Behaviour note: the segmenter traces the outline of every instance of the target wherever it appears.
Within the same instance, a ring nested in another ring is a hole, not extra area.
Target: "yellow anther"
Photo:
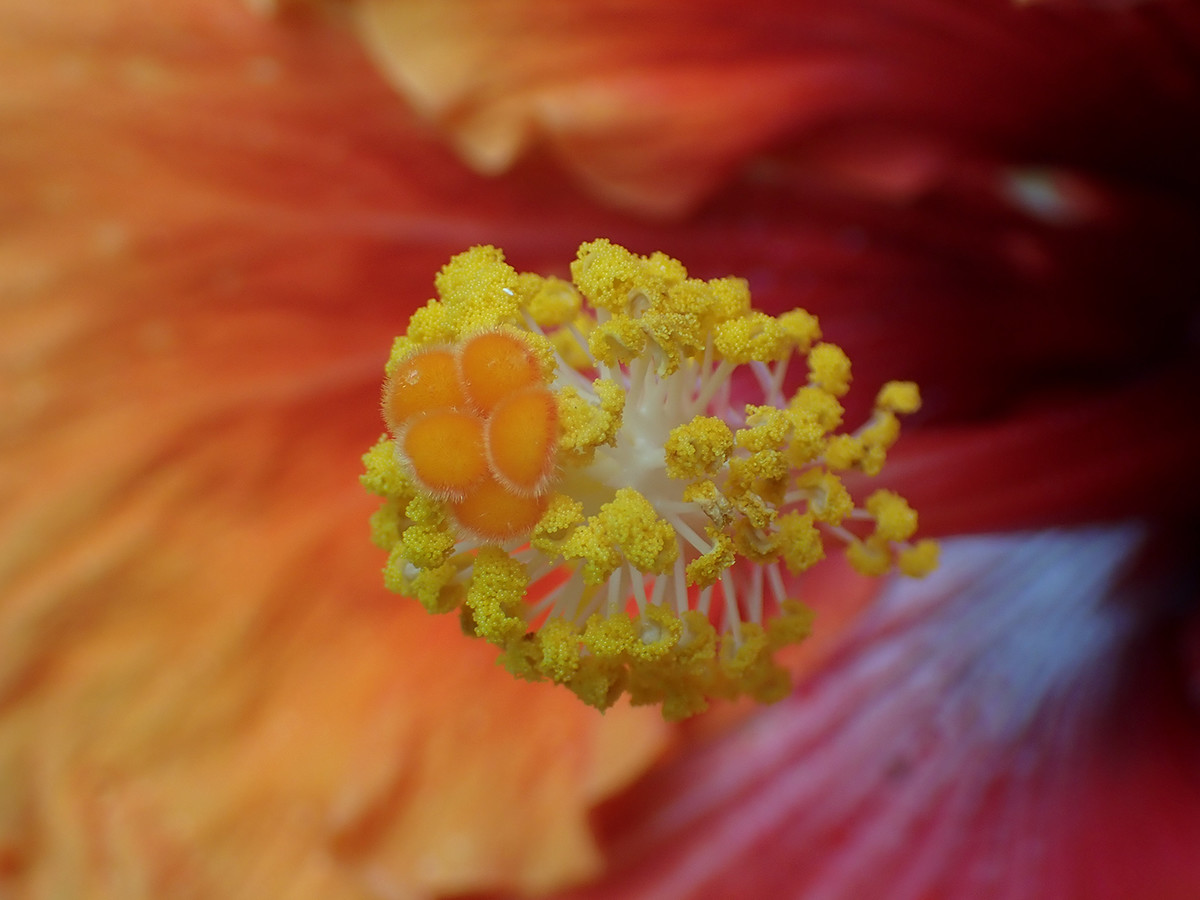
[[[783,489],[787,478],[790,473],[790,467],[785,454],[777,450],[762,450],[757,452],[731,459],[729,464],[730,478],[729,489],[736,493],[751,490],[760,493],[777,493]]]
[[[848,393],[851,378],[850,360],[840,347],[829,343],[820,343],[813,347],[808,356],[811,383],[838,398]]]
[[[878,543],[872,539],[864,541],[853,541],[847,546],[846,556],[853,568],[861,574],[871,576],[880,576],[886,574],[891,566],[891,555],[887,547]]]
[[[789,334],[781,325],[778,320],[763,313],[753,312],[744,316],[722,322],[715,329],[714,344],[721,357],[739,365],[755,361],[766,362],[781,360],[787,356],[791,349]]]
[[[674,530],[658,517],[652,505],[638,492],[628,487],[615,491],[614,499],[603,505],[597,515],[590,518],[563,546],[564,558],[583,560],[582,574],[587,584],[598,584],[608,579],[624,561],[645,573],[664,572],[674,561],[677,551]]]
[[[496,248],[488,246],[477,246],[455,256],[438,274],[435,284],[443,305],[445,318],[457,337],[461,337],[504,324],[513,324],[519,320],[519,306],[517,292],[519,281],[516,271],[504,262],[504,254]]]
[[[759,491],[745,490],[736,493],[733,497],[734,506],[741,515],[739,523],[760,530],[768,529],[773,525],[777,515],[777,507],[780,501],[779,493],[768,489],[775,487],[772,481],[764,485],[759,485]]]
[[[420,525],[414,524],[405,530],[399,540],[405,558],[414,566],[420,569],[436,569],[449,559],[455,549],[456,537],[453,531],[442,524],[436,525]]]
[[[844,410],[837,398],[827,391],[811,386],[799,388],[788,406],[798,417],[809,419],[819,425],[824,432],[830,432],[841,426],[843,420]]]
[[[707,535],[712,543],[710,548],[687,565],[686,572],[688,583],[702,588],[711,586],[716,583],[722,573],[733,565],[736,560],[735,548],[731,537],[723,532],[717,532],[711,526],[707,531]]]
[[[797,479],[796,484],[807,501],[807,509],[821,522],[832,525],[838,525],[854,510],[854,502],[841,480],[834,473],[812,468]]]
[[[914,534],[917,528],[917,514],[902,497],[892,491],[878,490],[869,496],[866,503],[866,510],[876,519],[876,529],[875,534],[881,541],[905,541]]]
[[[706,281],[707,294],[711,299],[706,303],[703,312],[709,326],[718,322],[731,320],[749,314],[751,310],[751,300],[748,282],[741,277],[725,277]]]
[[[638,640],[633,621],[630,616],[622,611],[608,616],[596,614],[589,618],[582,637],[584,646],[590,654],[601,660],[619,661],[628,654],[632,646]]]
[[[728,425],[721,419],[709,416],[697,416],[690,421],[671,430],[664,448],[667,475],[677,479],[695,479],[712,474],[727,462],[734,443],[733,435]]]
[[[418,600],[430,613],[437,614],[448,613],[459,607],[466,595],[466,589],[459,577],[461,568],[450,561],[436,568],[422,570],[416,574],[402,591]]]
[[[895,414],[886,410],[879,410],[874,414],[871,424],[861,431],[859,436],[865,448],[883,451],[889,450],[898,438],[900,433],[900,422]]]
[[[742,640],[733,652],[723,653],[722,667],[727,677],[734,681],[749,682],[757,687],[757,683],[761,681],[761,670],[769,648],[765,632],[760,626],[751,623],[741,626]]]
[[[792,512],[780,518],[780,526],[782,557],[789,571],[798,574],[810,568],[825,557],[823,540],[817,527],[815,518],[811,512],[803,514]]]
[[[676,533],[670,525],[659,517],[653,505],[639,492],[629,487],[616,490],[614,499],[602,507],[599,518],[609,539],[624,558],[638,570],[648,574],[665,572],[674,562],[677,555]]]
[[[402,534],[401,512],[402,504],[393,498],[387,498],[383,504],[378,507],[369,520],[371,540],[373,544],[383,550],[390,551],[400,541]]]
[[[525,622],[522,616],[523,598],[529,583],[528,574],[522,564],[497,547],[490,546],[479,549],[474,562],[474,575],[464,598],[475,626],[483,636],[502,645],[521,637],[525,631]]]
[[[736,442],[739,447],[752,453],[771,450],[777,450],[787,444],[792,428],[792,422],[786,411],[773,406],[746,406],[746,427],[739,429],[736,433]]]
[[[749,515],[735,521],[733,538],[735,551],[740,557],[762,565],[779,559],[784,538],[781,530],[771,528],[777,517],[776,511],[764,504],[758,511],[764,524],[756,524]]]
[[[899,431],[899,416],[916,410],[920,396],[909,382],[888,382],[877,396],[872,419],[855,431],[841,430],[851,365],[839,347],[822,342],[819,322],[803,309],[772,316],[751,309],[747,283],[740,278],[698,279],[662,253],[643,257],[601,239],[582,246],[571,268],[575,284],[514,271],[495,247],[476,247],[453,258],[436,278],[438,297],[416,312],[388,358],[384,413],[390,432],[365,455],[364,485],[383,499],[371,522],[371,539],[388,552],[384,583],[438,613],[458,610],[464,630],[498,645],[504,666],[518,678],[555,681],[602,710],[627,693],[632,702],[661,704],[664,716],[679,719],[704,710],[712,698],[747,695],[767,702],[785,695],[790,681],[772,653],[807,636],[813,616],[790,596],[792,577],[821,563],[831,540],[845,544],[848,559],[862,573],[924,575],[936,565],[936,544],[913,540],[917,516],[899,495],[878,490],[859,508],[837,472],[878,473]],[[809,382],[788,396],[783,387],[806,362]]]
[[[802,353],[808,353],[813,344],[821,338],[821,332],[817,318],[805,311],[797,309],[785,313],[778,317],[779,324],[791,345]]]
[[[442,526],[446,519],[445,506],[440,499],[427,493],[416,492],[404,507],[404,516],[414,524]]]
[[[388,367],[394,367],[403,357],[411,354],[415,348],[451,343],[459,337],[459,325],[444,304],[436,300],[431,300],[427,305],[416,310],[411,316],[405,340],[399,340],[393,345],[392,356]]]
[[[589,335],[589,349],[597,361],[612,366],[631,361],[645,350],[647,343],[647,333],[639,321],[625,315],[618,315],[607,321],[594,326]]]
[[[559,444],[564,457],[577,465],[591,463],[598,446],[614,444],[622,423],[624,391],[612,381],[603,379],[593,382],[594,397],[587,398],[577,389],[569,386],[561,389],[558,395],[558,414],[561,430]]]
[[[897,561],[898,567],[903,574],[912,577],[923,577],[931,573],[938,566],[939,548],[935,541],[926,539],[899,552]]]
[[[707,335],[700,318],[696,314],[667,311],[658,311],[652,309],[642,316],[639,321],[647,337],[647,353],[654,363],[655,373],[662,377],[675,373],[686,358],[702,352]]]
[[[555,682],[565,683],[571,680],[580,668],[580,650],[581,638],[577,629],[570,623],[562,619],[550,619],[539,632],[541,657],[539,669]]]
[[[603,584],[617,571],[622,561],[618,550],[611,542],[602,522],[598,516],[591,516],[585,523],[578,526],[574,531],[561,545],[561,553],[564,560],[578,565],[584,584],[591,586]]]
[[[359,480],[367,490],[378,496],[386,498],[401,498],[405,504],[411,498],[413,489],[410,478],[403,470],[396,457],[394,444],[388,435],[383,435],[377,442],[363,457],[365,472]]]
[[[628,681],[628,673],[622,661],[588,656],[581,659],[579,669],[569,681],[564,682],[585,704],[604,710],[613,705],[625,689]]]
[[[685,502],[694,503],[713,525],[722,530],[732,522],[736,511],[734,501],[719,489],[711,480],[695,481],[684,489],[683,498]]]
[[[532,547],[549,556],[560,555],[565,540],[570,537],[576,527],[584,522],[583,507],[580,502],[561,494],[555,494],[549,502],[548,507],[537,524],[530,538]]]
[[[687,272],[680,263],[661,253],[656,253],[648,257],[640,257],[604,239],[599,239],[580,246],[576,261],[571,264],[572,280],[593,307],[616,314],[635,312],[639,295],[643,297],[649,293],[665,293],[668,288],[687,279]]]
[[[890,381],[883,386],[876,397],[875,406],[879,409],[901,414],[912,414],[920,408],[921,400],[918,387],[915,383],[907,381]]]
[[[829,439],[824,456],[825,461],[830,468],[837,470],[847,470],[860,465],[866,452],[861,439],[848,434],[842,434]]]
[[[844,350],[832,343],[819,343],[809,351],[809,376],[811,383],[837,397],[844,396],[850,388],[850,358]]]
[[[811,634],[815,617],[813,611],[798,601],[790,599],[782,602],[779,617],[771,621],[767,627],[768,642],[771,647],[776,648],[798,643]]]
[[[528,311],[536,323],[543,328],[550,328],[566,325],[576,320],[581,308],[581,298],[571,283],[552,277],[543,279],[533,275],[519,275],[523,292],[528,294]]]
[[[632,643],[629,652],[631,656],[644,661],[660,660],[672,652],[682,638],[684,629],[681,620],[669,610],[661,606],[650,605],[643,614],[633,621],[637,638]]]

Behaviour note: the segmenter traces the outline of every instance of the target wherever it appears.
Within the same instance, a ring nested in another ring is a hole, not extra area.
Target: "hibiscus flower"
[[[591,879],[591,896],[1195,896],[1200,882],[1190,849],[1200,837],[1193,563],[1198,425],[1185,413],[1200,379],[1194,351],[1200,24],[1188,3],[1151,3],[1115,10],[932,2],[838,4],[612,4],[564,15],[565,4],[505,3],[505,29],[483,16],[501,4],[365,4],[257,18],[223,0],[144,6],[129,0],[87,0],[65,9],[10,0],[0,3],[1,344],[3,351],[0,595],[0,884],[28,896],[400,896],[486,890],[544,890]],[[859,383],[911,377],[924,388],[923,422],[897,446],[888,480],[921,510],[923,530],[950,535],[1009,528],[1005,537],[946,538],[942,574],[876,595],[836,566],[808,588],[821,628],[797,668],[809,673],[795,694],[763,712],[712,715],[667,735],[652,710],[594,714],[561,690],[511,681],[486,648],[382,589],[364,524],[373,505],[356,484],[360,451],[378,435],[377,378],[389,345],[450,255],[476,242],[499,245],[520,269],[552,273],[596,235],[683,258],[698,275],[744,275],[763,309],[809,308],[854,358]],[[352,26],[425,118],[414,118],[363,60]],[[677,751],[629,786],[671,738]],[[450,147],[488,175],[470,175]]]

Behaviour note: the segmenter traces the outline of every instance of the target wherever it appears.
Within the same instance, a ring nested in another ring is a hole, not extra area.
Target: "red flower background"
[[[1196,299],[1200,290],[1200,13],[1185,1],[1111,5],[875,0],[846,3],[396,3],[286,8],[267,18],[226,0],[83,0],[67,8],[5,0],[0,12],[0,647],[0,886],[18,896],[404,896],[575,888],[584,897],[1193,897],[1200,894],[1200,753],[1194,508],[1200,500]],[[649,710],[593,715],[560,690],[511,682],[483,648],[383,590],[364,524],[373,502],[355,484],[359,455],[380,432],[375,401],[385,352],[449,255],[479,241],[503,246],[518,268],[562,274],[579,241],[597,236],[679,257],[698,275],[744,274],[764,309],[807,307],[852,357],[863,397],[887,377],[919,380],[928,403],[883,476],[921,510],[923,529],[947,536],[943,572],[878,594],[833,564],[807,594],[822,616],[795,695],[769,710],[724,712],[668,733]]]

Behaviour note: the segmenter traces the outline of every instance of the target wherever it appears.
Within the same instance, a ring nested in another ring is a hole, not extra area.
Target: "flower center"
[[[876,476],[899,432],[898,415],[916,410],[920,396],[912,383],[891,381],[879,391],[871,420],[853,433],[840,432],[851,364],[839,347],[821,342],[818,320],[800,309],[775,318],[753,310],[741,279],[700,281],[661,253],[642,258],[602,240],[583,245],[571,270],[575,284],[514,272],[493,247],[477,247],[453,259],[437,277],[439,297],[417,312],[389,360],[383,407],[389,431],[366,456],[365,486],[386,499],[373,521],[374,540],[390,552],[385,581],[435,612],[459,611],[466,629],[501,647],[505,664],[519,677],[560,682],[602,710],[627,692],[635,703],[660,703],[670,719],[704,710],[710,697],[748,694],[767,702],[785,695],[790,682],[772,654],[808,634],[811,615],[791,594],[795,576],[824,559],[826,540],[842,543],[853,566],[863,573],[923,575],[936,565],[936,544],[911,541],[918,519],[901,497],[881,489],[857,507],[840,479],[847,470]],[[808,383],[789,395],[783,388],[790,364],[807,358]],[[752,392],[754,403],[732,401],[737,396]]]

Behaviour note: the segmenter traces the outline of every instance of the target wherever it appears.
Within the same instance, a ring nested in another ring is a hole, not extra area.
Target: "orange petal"
[[[565,5],[539,0],[356,0],[361,34],[384,73],[410,101],[448,133],[462,156],[479,171],[497,174],[531,152],[547,147],[601,199],[626,209],[668,216],[693,209],[733,174],[749,185],[776,182],[781,158],[815,191],[907,203],[937,185],[957,166],[994,164],[998,155],[1021,161],[1104,155],[1104,136],[1124,163],[1130,132],[1141,137],[1135,150],[1187,167],[1195,145],[1179,139],[1180,114],[1150,98],[1186,98],[1187,51],[1175,52],[1175,36],[1196,28],[1187,2],[986,3],[964,6],[951,0],[863,0],[835,5],[817,0],[772,0],[740,5],[729,0],[660,0],[651,4],[582,0]]]
[[[521,208],[512,195],[479,193],[479,209],[459,201],[478,188],[446,153],[422,139],[345,34],[297,16],[285,29],[224,0],[162,4],[87,0],[65,7],[0,1],[0,333],[0,697],[0,895],[336,898],[546,889],[592,874],[599,863],[587,817],[594,804],[644,768],[660,749],[664,731],[652,710],[595,716],[565,692],[512,681],[488,651],[377,585],[381,556],[363,540],[372,504],[357,485],[360,447],[378,432],[377,373],[387,339],[430,288],[430,273],[496,210]],[[429,239],[430,226],[451,207],[460,223]]]
[[[504,172],[537,143],[548,142],[601,197],[618,206],[670,215],[690,207],[726,174],[730,166],[793,122],[797,107],[813,118],[837,102],[838,84],[853,76],[846,63],[827,54],[800,55],[769,52],[779,44],[776,17],[733,15],[725,4],[672,2],[622,8],[596,2],[573,4],[569,13],[539,0],[500,4],[438,0],[362,0],[357,5],[362,35],[384,72],[417,108],[446,127],[463,157],[480,172]]]

